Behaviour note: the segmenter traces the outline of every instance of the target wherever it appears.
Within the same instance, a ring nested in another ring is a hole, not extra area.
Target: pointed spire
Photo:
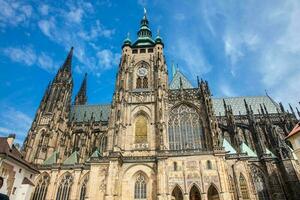
[[[62,67],[61,66],[61,70],[71,72],[72,59],[73,55],[73,49],[74,49],[72,46],[65,61]]]
[[[140,23],[140,30],[138,32],[138,36],[141,37],[150,37],[151,39],[152,35],[151,30],[149,28],[149,22],[147,18],[147,13],[145,7],[144,10],[144,14],[142,19]]]
[[[78,105],[82,105],[86,104],[87,100],[86,89],[87,91],[87,74],[86,72],[80,88],[78,93],[75,98],[75,103],[73,104]]]

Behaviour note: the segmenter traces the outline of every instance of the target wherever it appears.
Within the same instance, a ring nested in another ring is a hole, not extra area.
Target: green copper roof
[[[110,113],[110,104],[106,104],[102,105],[79,105],[73,106],[71,110],[70,119],[71,121],[80,122],[86,122],[90,120],[91,120],[92,115],[94,117],[95,121],[108,121],[108,120]]]
[[[225,100],[226,104],[231,106],[233,111],[234,116],[235,115],[245,115],[247,114],[245,106],[244,99],[245,99],[248,105],[252,107],[254,114],[259,114],[258,109],[260,112],[260,105],[265,105],[267,110],[269,114],[273,114],[277,113],[277,109],[280,110],[280,109],[279,105],[272,100],[269,96],[249,96],[247,97],[237,97],[217,98],[213,98],[213,107],[217,116],[225,116],[225,112],[224,108],[223,99]]]
[[[57,163],[57,159],[58,153],[57,151],[54,151],[52,155],[43,162],[43,165],[49,165],[56,164]]]
[[[179,89],[180,87],[180,78],[181,80],[183,89],[193,88],[193,87],[189,80],[178,70],[177,69],[173,77],[173,78],[170,83],[169,86],[170,89]]]
[[[76,151],[75,151],[62,163],[65,165],[73,165],[78,163],[79,159],[79,153]]]
[[[223,142],[223,146],[226,152],[228,152],[230,154],[236,154],[237,152],[236,151],[226,139],[224,138]]]
[[[250,149],[252,148],[248,147],[244,142],[240,145],[241,153],[245,153],[250,157],[257,157],[256,153],[252,150]]]
[[[97,148],[92,155],[91,155],[89,159],[94,158],[100,158],[101,156],[101,154]]]

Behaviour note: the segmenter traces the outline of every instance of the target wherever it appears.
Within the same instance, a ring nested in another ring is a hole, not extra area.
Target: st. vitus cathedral
[[[40,172],[35,182],[35,189],[32,194],[33,200],[157,200],[244,200],[252,199],[267,200],[300,199],[300,167],[285,139],[287,135],[297,122],[296,111],[287,112],[281,104],[277,104],[270,96],[258,96],[223,98],[213,98],[207,81],[199,80],[195,88],[178,69],[173,69],[172,73],[168,73],[164,52],[164,43],[160,36],[152,37],[146,12],[141,21],[136,40],[132,42],[128,37],[122,45],[122,53],[115,83],[115,89],[111,103],[98,105],[87,105],[87,76],[85,75],[79,91],[72,104],[73,81],[72,76],[72,48],[57,74],[46,90],[24,144],[23,150],[26,160],[36,165]]]

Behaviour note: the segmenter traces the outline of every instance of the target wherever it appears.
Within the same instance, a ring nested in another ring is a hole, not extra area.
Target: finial
[[[145,6],[144,9],[144,15],[148,14],[147,13]]]
[[[127,37],[129,40],[130,34],[130,32],[127,33]]]
[[[158,27],[157,31],[157,35],[159,38],[160,34],[160,29]]]

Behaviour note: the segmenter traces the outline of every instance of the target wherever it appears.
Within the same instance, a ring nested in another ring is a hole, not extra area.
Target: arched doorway
[[[173,189],[172,194],[172,200],[183,200],[183,195],[181,190],[178,185]]]
[[[211,185],[208,190],[208,194],[207,192],[208,196],[208,200],[220,200],[218,192],[214,186],[212,185]]]
[[[194,185],[193,185],[190,191],[189,198],[191,200],[201,200],[201,196],[199,191],[198,188]]]

